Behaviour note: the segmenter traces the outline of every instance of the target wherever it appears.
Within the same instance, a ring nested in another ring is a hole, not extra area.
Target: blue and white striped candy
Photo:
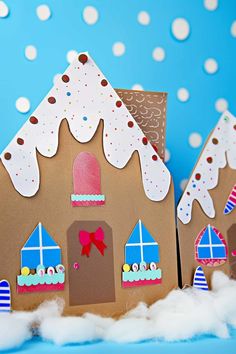
[[[208,287],[207,281],[201,266],[198,266],[195,271],[193,283],[193,287],[194,287],[201,290],[209,290]]]
[[[8,281],[6,280],[1,280],[0,283],[0,312],[10,312],[11,310],[11,300],[10,285]]]
[[[230,213],[235,207],[236,205],[236,186],[235,184],[229,196],[225,206],[224,213],[226,215]]]

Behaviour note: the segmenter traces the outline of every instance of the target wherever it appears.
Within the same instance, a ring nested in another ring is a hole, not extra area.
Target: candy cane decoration
[[[226,215],[228,214],[235,208],[236,204],[236,184],[235,184],[228,198],[225,206],[224,213]]]

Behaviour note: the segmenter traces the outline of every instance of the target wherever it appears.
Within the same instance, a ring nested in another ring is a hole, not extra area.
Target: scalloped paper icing
[[[89,142],[93,137],[101,120],[104,124],[103,137],[103,149],[106,158],[111,165],[121,169],[125,167],[134,152],[138,151],[140,160],[143,185],[147,197],[154,201],[164,200],[168,192],[171,180],[170,173],[146,138],[136,122],[91,57],[87,54],[80,54],[57,81],[53,88],[42,101],[29,119],[1,155],[1,159],[10,176],[15,189],[23,196],[30,197],[37,193],[40,183],[40,173],[36,154],[36,150],[45,157],[51,157],[56,154],[58,147],[58,133],[60,125],[64,118],[68,121],[70,130],[75,139],[82,143]]]
[[[210,218],[215,218],[215,209],[213,201],[209,191],[217,186],[219,175],[219,169],[224,167],[228,164],[231,169],[236,169],[236,119],[230,112],[226,111],[221,117],[213,132],[208,140],[184,192],[177,209],[178,218],[185,224],[189,223],[191,219],[193,201],[197,199],[204,213]]]

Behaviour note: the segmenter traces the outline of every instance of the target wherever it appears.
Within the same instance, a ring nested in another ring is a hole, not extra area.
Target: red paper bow
[[[104,232],[102,228],[100,227],[94,232],[90,233],[86,231],[82,230],[79,233],[79,239],[82,246],[82,250],[81,255],[85,255],[88,257],[89,257],[91,249],[92,244],[94,244],[100,253],[104,256],[104,252],[105,248],[107,248],[106,244],[103,242],[104,238]]]

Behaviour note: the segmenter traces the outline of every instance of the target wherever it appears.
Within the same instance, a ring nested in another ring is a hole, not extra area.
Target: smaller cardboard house
[[[124,90],[114,90],[88,53],[81,53],[69,66],[6,148],[1,155],[0,172],[0,238],[2,251],[7,257],[0,257],[0,279],[7,279],[11,286],[12,308],[16,310],[31,310],[43,301],[59,296],[65,299],[65,313],[75,315],[89,311],[103,315],[116,316],[135,306],[140,300],[150,304],[178,285],[177,268],[175,211],[173,184],[170,173],[164,163],[165,141],[166,101],[167,97],[165,93]],[[129,246],[134,240],[137,245]]]
[[[182,280],[183,285],[187,284],[192,285],[194,274],[196,269],[200,264],[203,272],[201,280],[205,275],[209,286],[211,273],[216,269],[222,270],[227,274],[236,279],[236,216],[235,212],[236,196],[236,190],[235,186],[236,180],[236,119],[230,112],[226,111],[220,118],[215,128],[210,135],[203,149],[189,180],[178,205],[177,211],[178,221],[178,231]]]

